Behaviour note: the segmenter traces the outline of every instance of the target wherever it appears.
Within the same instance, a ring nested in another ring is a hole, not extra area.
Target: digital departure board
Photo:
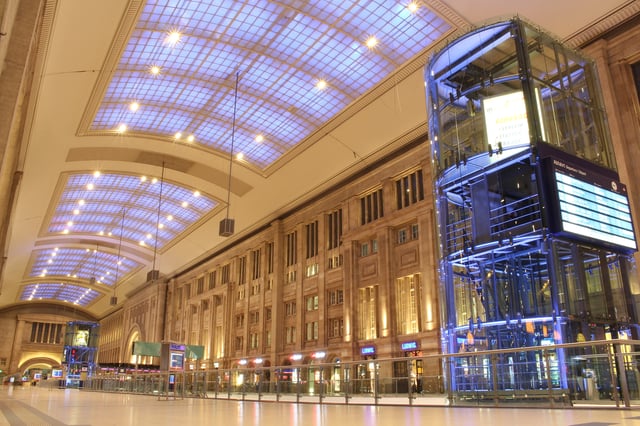
[[[630,251],[636,251],[637,247],[626,187],[618,181],[598,174],[589,167],[583,167],[558,159],[552,159],[552,168],[557,199],[556,219],[552,222],[556,223],[556,231],[603,244],[610,247],[617,247]]]

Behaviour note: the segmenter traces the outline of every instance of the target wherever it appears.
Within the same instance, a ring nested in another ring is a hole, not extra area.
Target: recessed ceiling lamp
[[[231,141],[228,179],[227,198],[226,217],[220,222],[219,231],[219,235],[224,237],[233,236],[235,220],[229,217],[231,183],[232,175],[233,153],[234,149],[235,133],[236,122],[237,106],[239,71],[237,71],[235,83],[234,98]]]

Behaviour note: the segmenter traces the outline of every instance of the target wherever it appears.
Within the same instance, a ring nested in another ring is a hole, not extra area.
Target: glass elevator
[[[637,250],[626,187],[619,181],[594,63],[528,23],[516,18],[476,29],[444,47],[431,58],[426,68],[427,107],[437,215],[443,353],[454,354],[609,339],[636,338],[637,308],[634,302],[638,287],[632,254]],[[553,386],[568,387],[561,365],[571,365],[576,355],[570,351],[557,351],[551,359],[538,359],[534,350],[502,359],[501,378],[480,377],[473,386],[482,386],[483,381],[504,389],[540,386],[541,368],[553,372]],[[447,369],[449,385],[459,390],[466,386],[469,367],[462,357]],[[547,369],[544,363],[553,363],[553,369]]]

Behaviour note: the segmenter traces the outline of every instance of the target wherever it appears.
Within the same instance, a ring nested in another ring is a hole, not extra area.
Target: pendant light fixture
[[[163,190],[165,167],[165,163],[163,160],[161,170],[160,185],[158,203],[156,221],[154,245],[153,251],[153,255],[152,268],[147,275],[147,282],[155,280],[159,278],[159,272],[156,268],[157,250],[160,225],[161,208],[162,204]]]
[[[119,268],[120,263],[121,251],[123,236],[123,231],[125,216],[125,210],[123,207],[122,213],[122,217],[120,231],[119,242],[117,254],[116,264],[115,277],[113,287],[113,295],[110,300],[110,306],[117,306],[118,300],[116,294],[116,287],[118,282]]]
[[[237,71],[236,74],[234,96],[232,128],[230,152],[229,170],[228,177],[227,197],[226,216],[220,223],[219,230],[219,235],[223,237],[228,237],[233,235],[235,222],[233,218],[229,218],[230,200],[233,158],[235,135],[236,120],[238,91],[239,71]]]

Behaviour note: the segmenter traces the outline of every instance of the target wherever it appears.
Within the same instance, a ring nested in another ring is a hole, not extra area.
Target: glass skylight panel
[[[115,284],[116,272],[119,279],[125,276],[133,270],[141,267],[141,264],[123,255],[119,257],[115,254],[103,251],[98,248],[96,252],[92,249],[61,247],[57,249],[37,250],[35,256],[29,277],[45,277],[61,279],[69,278],[88,281],[92,278],[96,278],[96,282],[111,286]]]
[[[49,226],[49,232],[56,233],[66,232],[72,234],[109,235],[117,239],[122,232],[123,239],[137,244],[146,239],[147,234],[155,235],[158,226],[165,226],[166,218],[170,214],[174,219],[172,225],[159,234],[158,249],[171,240],[175,239],[189,226],[198,221],[216,206],[216,202],[206,195],[194,196],[193,189],[184,188],[167,181],[161,182],[158,178],[154,184],[152,176],[143,181],[140,176],[103,174],[96,178],[91,174],[75,174],[69,176]],[[94,189],[86,189],[89,183],[94,184]],[[159,206],[161,219],[158,223],[158,210]]]
[[[67,283],[40,283],[36,284],[31,284],[24,286],[20,298],[23,301],[55,300],[74,304],[85,307],[95,300],[101,293],[92,289]]]
[[[237,127],[245,130],[237,136],[250,140],[235,142],[257,155],[244,159],[261,168],[267,168],[290,148],[299,143],[356,99],[442,36],[450,27],[443,19],[433,14],[424,4],[413,14],[402,3],[383,0],[361,2],[354,0],[299,3],[289,8],[285,2],[253,1],[211,2],[207,0],[186,0],[169,4],[161,0],[148,0],[144,5],[130,39],[125,47],[101,105],[96,112],[91,129],[114,131],[123,123],[132,134],[148,133],[171,141],[177,132],[195,134],[196,142],[227,155],[230,148],[229,130],[233,109],[235,73],[240,72]],[[320,78],[329,82],[325,92],[339,92],[315,98],[314,85]],[[263,142],[265,148],[253,147],[250,142],[257,133],[271,135]],[[165,38],[173,30],[181,32],[180,40],[173,46]],[[380,44],[369,50],[364,44],[368,36],[375,36]],[[140,110],[130,113],[127,107],[134,100],[140,103]],[[148,71],[153,64],[161,69],[157,76]]]

